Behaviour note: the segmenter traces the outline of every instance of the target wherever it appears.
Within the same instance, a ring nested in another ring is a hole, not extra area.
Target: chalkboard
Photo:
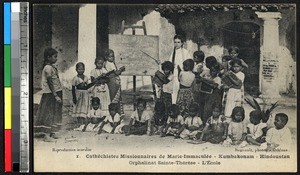
[[[152,77],[159,68],[159,61],[158,63],[159,55],[159,40],[158,36],[131,35],[125,35],[109,34],[109,48],[113,50],[115,54],[115,60],[117,67],[125,66],[125,70],[121,75],[131,75],[129,76],[136,75],[141,76],[152,75]]]

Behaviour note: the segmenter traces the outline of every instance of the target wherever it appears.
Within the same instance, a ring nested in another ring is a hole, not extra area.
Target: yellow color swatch
[[[12,92],[11,87],[5,87],[4,95],[5,99],[4,98],[5,112],[5,116],[4,120],[5,124],[5,129],[11,129],[12,127]]]

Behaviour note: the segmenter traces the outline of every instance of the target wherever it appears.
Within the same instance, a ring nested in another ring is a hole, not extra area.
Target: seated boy
[[[292,140],[291,137],[291,133],[289,129],[286,125],[288,121],[288,116],[284,113],[279,113],[277,114],[276,114],[274,123],[275,127],[268,130],[266,136],[266,140],[265,144],[266,144],[268,150],[271,150],[278,147],[282,148],[286,148],[291,145]]]

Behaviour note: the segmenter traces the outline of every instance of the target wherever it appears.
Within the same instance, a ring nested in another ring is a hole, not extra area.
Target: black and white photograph
[[[33,158],[34,172],[192,172],[196,173],[213,172],[297,172],[297,127],[296,12],[296,4],[291,3],[245,4],[102,4],[51,3],[53,4],[33,4],[32,14],[33,110]]]

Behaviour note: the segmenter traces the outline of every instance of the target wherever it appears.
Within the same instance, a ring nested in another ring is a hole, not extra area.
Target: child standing
[[[208,119],[202,132],[203,133],[199,133],[192,139],[196,140],[188,143],[199,144],[201,144],[205,142],[209,142],[214,144],[218,144],[225,140],[227,136],[227,132],[228,124],[227,124],[225,116],[221,115],[221,106],[219,106],[215,105],[213,108],[213,112],[211,117]]]
[[[91,81],[96,83],[92,90],[92,97],[98,97],[101,101],[101,110],[108,112],[108,106],[110,103],[111,102],[109,93],[109,89],[107,84],[109,80],[105,75],[106,75],[107,71],[104,67],[104,58],[102,57],[97,57],[95,60],[95,62],[96,68],[91,71]],[[101,75],[103,78],[98,79]],[[99,81],[96,80],[99,79]]]
[[[81,62],[80,62],[76,64],[76,70],[77,74],[72,80],[72,94],[74,106],[73,108],[73,112],[72,116],[77,118],[77,127],[78,127],[83,124],[86,123],[86,119],[90,108],[89,107],[89,93],[87,89],[88,81],[88,77],[84,75],[85,67],[85,65]]]
[[[103,130],[104,131],[110,133],[120,133],[120,130],[121,126],[120,126],[122,119],[119,113],[118,112],[118,104],[116,103],[111,103],[109,106],[109,114],[104,120],[101,124],[101,125],[98,131],[98,134],[101,134]]]
[[[232,58],[233,59],[237,59],[241,60],[242,66],[242,68],[248,68],[248,66],[243,59],[241,59],[237,56],[239,56],[239,48],[236,46],[231,46],[228,51],[229,51],[229,53]],[[229,64],[229,69],[231,65],[232,64]],[[230,60],[229,63],[231,62]]]
[[[180,89],[179,90],[176,104],[179,106],[181,112],[185,110],[187,111],[189,110],[189,106],[194,102],[194,98],[192,90],[192,85],[195,79],[195,75],[192,71],[194,67],[194,62],[192,59],[188,59],[183,62],[183,71],[181,71],[179,77],[178,77],[180,85]]]
[[[185,120],[184,127],[186,128],[181,132],[180,137],[183,139],[191,139],[195,137],[198,132],[200,132],[202,126],[202,122],[201,118],[200,118],[197,113],[199,107],[197,103],[192,103],[189,109],[189,115]]]
[[[267,124],[262,122],[263,114],[260,110],[254,110],[250,112],[250,122],[247,126],[247,132],[246,141],[250,144],[259,146],[266,140],[262,138],[265,137],[266,132],[265,132],[267,128]]]
[[[113,71],[113,73],[108,76],[109,78],[108,86],[109,90],[110,98],[112,103],[117,103],[119,104],[119,108],[118,109],[119,113],[123,114],[122,104],[121,99],[121,80],[119,76],[125,69],[125,67],[121,67],[120,69],[117,69],[117,67],[115,63],[115,60],[114,51],[110,49],[108,49],[105,53],[105,68],[108,72]]]
[[[225,72],[229,71],[229,63],[232,59],[232,57],[228,55],[226,55],[222,57],[222,64],[223,68],[224,68],[222,73],[227,73]]]
[[[140,98],[137,101],[137,110],[132,113],[130,123],[129,121],[129,125],[125,125],[122,130],[125,131],[125,135],[127,136],[131,134],[138,135],[142,135],[147,133],[150,134],[150,125],[151,119],[149,114],[145,111],[146,107],[146,101]]]
[[[165,128],[164,128],[162,133],[161,136],[164,137],[167,135],[172,135],[176,137],[177,139],[180,135],[180,134],[184,129],[184,119],[180,114],[179,106],[175,104],[173,104],[169,107],[168,111],[168,115],[167,124]]]
[[[173,81],[174,75],[173,77],[174,65],[169,61],[164,61],[166,62],[162,63],[162,68],[163,72],[168,78],[169,82],[163,85],[161,88],[160,100],[164,103],[165,107],[165,109],[167,109],[172,105],[172,101],[173,85]]]
[[[267,132],[266,137],[266,141],[267,149],[270,150],[271,150],[278,147],[281,148],[288,148],[292,143],[291,133],[289,129],[286,125],[288,121],[288,116],[284,113],[279,113],[275,115],[274,125],[276,126],[274,128],[270,128]]]
[[[224,96],[223,102],[224,100],[225,104],[225,109],[224,113],[226,117],[229,117],[228,121],[229,120],[230,122],[230,115],[234,107],[243,105],[244,93],[244,89],[243,84],[245,76],[243,72],[241,72],[242,67],[242,63],[241,60],[237,59],[234,59],[230,62],[231,66],[231,72],[238,78],[236,79],[231,78],[233,77],[229,77],[234,85],[230,88],[228,90]]]
[[[151,123],[151,134],[159,135],[161,134],[163,129],[166,125],[167,119],[167,113],[166,108],[164,103],[160,101],[159,101],[157,102],[156,103],[154,109],[153,121]]]
[[[53,125],[57,125],[61,124],[62,120],[62,102],[63,104],[62,98],[63,94],[62,93],[62,86],[59,77],[58,71],[54,64],[57,62],[57,56],[58,52],[55,49],[51,48],[47,48],[44,52],[44,67],[42,73],[42,83],[41,81],[43,95],[42,96],[37,113],[37,118],[35,122],[35,126],[41,126],[52,127]]]
[[[244,140],[247,133],[246,125],[243,121],[245,117],[245,112],[243,107],[238,106],[234,108],[231,115],[232,119],[233,120],[229,123],[228,130],[228,136],[226,144],[227,144],[227,142],[234,145],[238,145],[242,143]]]
[[[195,64],[195,66],[193,70],[194,74],[195,72],[196,77],[199,77],[200,75],[203,71],[205,65],[204,64],[204,60],[205,56],[204,52],[200,51],[195,51],[193,54],[193,60]]]
[[[212,111],[213,106],[220,106],[222,102],[222,93],[221,89],[222,85],[221,83],[221,79],[218,75],[220,72],[220,65],[218,64],[216,64],[210,68],[210,77],[208,80],[212,81],[213,85],[213,90],[212,94],[207,94],[203,95],[204,105],[202,119],[204,123],[205,123],[210,116],[212,116]]]

